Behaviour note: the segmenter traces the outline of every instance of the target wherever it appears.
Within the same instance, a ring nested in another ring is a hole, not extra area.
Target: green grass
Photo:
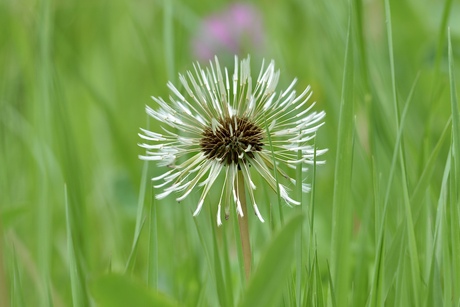
[[[456,1],[296,1],[251,1],[260,11],[264,21],[265,43],[259,50],[244,49],[250,53],[253,67],[259,67],[262,58],[275,60],[281,71],[280,89],[285,88],[295,76],[299,81],[295,88],[300,91],[311,83],[317,110],[326,110],[326,124],[320,129],[314,142],[318,149],[329,148],[326,165],[313,165],[304,181],[312,184],[311,194],[301,194],[299,186],[292,186],[292,195],[303,202],[297,209],[284,205],[274,191],[257,182],[256,200],[267,223],[260,223],[248,207],[253,263],[252,278],[245,282],[238,226],[234,211],[221,227],[215,225],[217,206],[211,199],[221,191],[212,191],[199,216],[192,216],[200,194],[196,192],[179,204],[171,197],[157,201],[149,179],[165,170],[138,159],[139,126],[160,130],[155,120],[145,118],[145,104],[156,107],[150,96],[168,97],[167,80],[175,81],[196,61],[189,45],[202,17],[226,6],[226,1],[78,1],[1,1],[0,8],[0,261],[0,305],[23,306],[288,306],[456,306],[460,305],[460,117],[457,93],[460,62],[460,7]],[[220,63],[234,63],[222,53]],[[298,168],[289,174],[299,178],[302,173]]]

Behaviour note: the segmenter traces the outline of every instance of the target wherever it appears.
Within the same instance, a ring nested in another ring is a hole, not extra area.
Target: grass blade
[[[39,95],[39,101],[35,104],[37,105],[35,123],[46,123],[37,125],[39,138],[44,143],[50,144],[51,138],[51,127],[49,124],[51,121],[51,86],[52,82],[51,63],[51,36],[52,30],[50,1],[45,0],[40,2],[39,9],[39,21],[41,26],[38,28],[39,50],[39,61],[38,78],[40,82],[38,87]],[[42,185],[39,196],[37,218],[37,239],[40,243],[38,253],[38,264],[42,280],[40,292],[40,302],[42,306],[50,306],[52,302],[50,285],[51,281],[51,247],[52,211],[50,201],[49,170],[46,164],[47,154],[44,147],[40,146],[40,169],[37,180]]]
[[[460,151],[460,116],[457,98],[455,78],[454,71],[454,66],[450,30],[449,28],[448,37],[448,43],[449,65],[449,70],[450,92],[451,103],[452,119],[452,157],[454,162],[453,167],[455,172],[453,177],[456,181],[460,176],[460,157],[459,159]]]
[[[149,210],[149,228],[148,259],[148,273],[147,284],[154,289],[156,289],[158,284],[158,225],[157,210],[155,198],[152,194]],[[153,194],[153,186],[151,190]]]
[[[295,236],[300,229],[304,215],[297,215],[282,227],[281,231],[275,236],[267,249],[261,258],[258,266],[251,279],[243,300],[240,305],[241,307],[262,306],[278,306],[282,296],[283,287],[280,285],[286,282],[291,270],[290,270],[293,259],[292,255],[294,250]]]
[[[146,286],[138,281],[122,275],[111,274],[100,277],[91,283],[92,294],[98,306],[105,307],[146,306],[162,306],[167,307],[180,306],[170,298],[156,291],[151,290]]]
[[[414,215],[417,216],[420,209],[420,205],[425,194],[424,193],[428,187],[434,171],[437,165],[436,160],[441,152],[442,147],[448,135],[449,129],[451,125],[451,119],[449,119],[444,128],[434,148],[425,164],[425,166],[412,193],[411,198],[411,202],[414,206]]]
[[[5,266],[4,264],[6,263],[4,257],[5,254],[3,250],[4,246],[4,234],[3,232],[2,217],[0,213],[0,305],[3,306],[8,306],[10,301],[8,291],[7,284],[7,276]],[[16,270],[14,270],[13,275],[16,281],[17,274],[16,276]],[[14,284],[13,287],[15,286]]]
[[[353,18],[352,14],[353,10],[350,7],[347,35],[344,74],[343,72],[342,93],[340,108],[336,161],[334,179],[332,227],[332,264],[331,271],[333,280],[335,284],[336,296],[337,302],[347,305],[349,294],[350,259],[350,241],[352,225],[352,203],[350,199],[350,191],[352,174],[354,109],[353,104],[354,68],[353,36],[352,23]]]
[[[83,306],[83,299],[81,295],[79,275],[77,271],[78,267],[76,261],[77,257],[75,253],[71,222],[70,223],[69,203],[67,195],[67,188],[65,185],[65,205],[66,221],[67,241],[67,245],[69,260],[69,265],[70,277],[72,300],[73,306]]]
[[[410,261],[411,272],[412,296],[414,300],[414,305],[419,306],[420,304],[419,300],[420,294],[420,269],[416,241],[416,237],[414,231],[414,226],[410,198],[408,189],[409,183],[407,177],[407,171],[404,154],[404,144],[402,140],[399,149],[399,160],[401,168],[401,177],[404,198],[403,201],[405,217],[405,226],[407,234],[408,246]],[[393,49],[392,26],[391,12],[389,0],[385,0],[385,13],[387,21],[387,36],[390,62],[391,78],[393,101],[396,123],[396,127],[399,132],[400,129],[400,116],[397,96],[394,57]],[[399,272],[401,274],[400,269]]]
[[[322,280],[321,273],[318,261],[318,257],[317,252],[315,249],[314,268],[315,277],[316,291],[316,306],[327,306],[324,302],[324,298]]]
[[[460,116],[457,99],[454,70],[454,65],[450,28],[448,31],[448,46],[449,70],[450,92],[452,119],[452,138],[451,149],[452,167],[450,175],[450,198],[449,215],[451,228],[452,270],[452,288],[453,286],[452,300],[454,304],[458,304],[460,297],[460,276],[458,272],[460,268],[460,231],[459,192],[460,166]]]
[[[174,1],[165,0],[163,1],[164,19],[163,23],[164,35],[164,48],[166,67],[168,79],[172,82],[175,78],[174,51],[174,40],[173,15],[173,7]]]
[[[221,306],[234,306],[233,299],[233,293],[226,290],[226,282],[231,282],[231,278],[226,280],[224,275],[222,263],[223,258],[225,262],[225,258],[221,257],[221,253],[219,252],[219,248],[217,238],[217,229],[215,224],[211,224],[212,229],[211,230],[212,236],[213,252],[214,258],[213,256],[214,264],[213,262],[215,278],[215,283],[217,290],[219,301]],[[213,215],[210,209],[210,220],[213,221]]]
[[[136,254],[137,250],[138,243],[145,220],[145,217],[143,220],[144,204],[146,187],[148,180],[147,181],[148,166],[148,162],[144,161],[142,170],[140,190],[139,192],[137,208],[136,221],[134,236],[132,245],[128,260],[126,266],[126,271],[133,269]]]
[[[449,292],[444,290],[439,286],[442,284],[441,269],[438,263],[442,263],[442,249],[449,244],[447,244],[449,240],[446,237],[448,232],[446,230],[446,212],[449,174],[451,170],[451,155],[450,152],[447,158],[441,185],[441,189],[436,214],[436,220],[430,266],[430,273],[427,286],[428,292],[426,297],[425,306],[438,306],[442,305],[443,298],[442,296],[443,292]],[[442,274],[442,275],[446,276],[446,274]]]

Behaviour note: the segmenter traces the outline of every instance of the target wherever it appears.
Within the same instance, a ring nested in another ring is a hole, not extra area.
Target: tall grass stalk
[[[352,24],[353,24],[353,14],[350,8],[345,51],[345,62],[343,74],[342,89],[338,127],[337,150],[335,163],[333,200],[332,231],[332,242],[331,249],[332,263],[331,272],[336,294],[335,302],[347,305],[349,298],[350,256],[350,244],[352,213],[353,209],[351,199],[350,189],[352,177],[353,151],[353,126],[354,122],[353,99],[354,77],[354,44]]]
[[[52,79],[51,54],[52,38],[52,23],[51,6],[48,0],[42,0],[39,5],[40,27],[38,27],[39,51],[37,61],[40,64],[37,76],[39,83],[37,95],[36,113],[37,117],[35,121],[38,125],[38,133],[40,141],[51,147],[51,127],[48,125],[41,125],[37,123],[52,121],[51,89]],[[43,306],[50,306],[52,301],[50,285],[51,281],[51,242],[52,220],[52,212],[50,200],[50,171],[48,161],[48,157],[49,153],[43,150],[38,158],[39,169],[36,180],[41,185],[37,209],[38,227],[36,232],[38,245],[38,263],[41,277],[40,304]]]
[[[156,289],[158,288],[158,251],[158,217],[157,208],[154,195],[151,196],[148,209],[149,209],[149,216],[148,255],[148,274],[147,283],[151,288]],[[153,194],[153,188],[151,193]]]
[[[452,267],[452,286],[453,290],[452,297],[452,301],[455,303],[460,301],[460,224],[460,211],[459,207],[460,203],[460,195],[458,190],[460,178],[460,113],[458,105],[454,68],[454,61],[453,57],[451,33],[450,28],[448,30],[448,52],[450,97],[452,116],[452,129],[451,152],[452,166],[450,176],[450,211],[449,213],[451,229]]]

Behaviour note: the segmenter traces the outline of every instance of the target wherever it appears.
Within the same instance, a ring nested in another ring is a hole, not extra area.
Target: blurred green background
[[[225,289],[232,288],[234,297],[228,305],[236,304],[244,289],[239,280],[231,220],[218,229],[214,226],[215,206],[210,200],[201,215],[192,218],[197,196],[178,204],[173,197],[155,203],[149,178],[165,171],[152,164],[148,166],[138,159],[139,126],[159,131],[158,123],[148,120],[144,110],[146,104],[157,108],[150,96],[168,97],[167,80],[177,83],[177,74],[193,69],[192,63],[198,60],[193,51],[193,39],[200,35],[202,18],[227,10],[231,1],[54,1],[2,0],[0,4],[0,262],[0,305],[27,306],[110,305],[100,289],[116,289],[97,279],[111,272],[133,277],[133,287],[148,297],[148,286],[155,288],[179,304],[209,306],[228,302],[218,290],[216,255],[223,257]],[[460,246],[457,221],[447,209],[445,215],[437,214],[442,198],[455,209],[458,202],[449,202],[458,191],[455,180],[451,180],[448,201],[442,197],[443,181],[450,145],[452,108],[448,68],[447,27],[451,30],[453,62],[460,68],[460,18],[459,1],[411,0],[367,1],[269,1],[248,1],[261,17],[264,44],[256,45],[246,40],[240,50],[240,57],[250,54],[256,77],[262,60],[274,59],[281,72],[280,91],[297,76],[297,92],[312,84],[315,109],[327,111],[326,124],[320,129],[316,141],[317,148],[328,148],[326,166],[318,166],[315,181],[315,199],[305,196],[305,212],[310,213],[314,202],[313,228],[303,225],[305,246],[295,248],[306,268],[312,266],[318,274],[317,284],[328,304],[334,301],[327,267],[333,260],[333,225],[341,219],[333,216],[334,184],[349,185],[351,195],[346,204],[348,221],[344,223],[349,256],[343,265],[348,273],[348,304],[355,306],[369,305],[372,291],[380,292],[378,301],[388,305],[404,302],[417,302],[414,296],[420,294],[426,302],[458,303],[460,282],[455,250]],[[353,96],[353,144],[351,177],[335,178],[337,145],[341,136],[339,126],[348,22],[351,16],[351,42],[354,82],[346,91]],[[273,217],[263,225],[250,215],[251,236],[256,264],[282,224],[273,194],[258,190],[262,215]],[[413,93],[402,133],[405,167],[396,166],[393,179],[390,174],[397,136],[398,119],[394,109],[394,96],[401,114],[413,87]],[[383,249],[385,277],[375,285],[380,224],[388,186],[389,194]],[[293,301],[296,276],[294,272],[287,282],[279,280],[284,305],[307,304],[308,293]],[[413,269],[402,270],[409,254],[407,242],[415,243],[420,272],[419,286],[412,288],[404,282],[414,280]],[[446,228],[451,230],[448,240],[436,248],[435,225],[438,218],[446,221]],[[411,201],[414,225],[406,224],[403,186],[407,187]],[[218,49],[221,64],[232,65],[233,56],[226,49]],[[281,213],[287,220],[299,211],[282,204]],[[412,226],[415,242],[408,238],[401,225]],[[307,289],[312,275],[306,273],[298,284]],[[436,250],[445,248],[449,256],[439,252],[439,263],[432,265]],[[392,28],[392,45],[389,45],[388,19]],[[395,77],[395,97],[393,93],[392,69]],[[139,240],[134,239],[136,229],[141,231]],[[283,255],[294,262],[296,255]],[[266,278],[279,278],[266,272]],[[405,287],[413,291],[403,295]]]

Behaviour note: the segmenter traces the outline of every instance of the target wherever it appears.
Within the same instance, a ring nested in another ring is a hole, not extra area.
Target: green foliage
[[[294,249],[294,244],[295,234],[299,231],[303,217],[303,215],[294,217],[284,225],[280,232],[275,236],[267,250],[262,257],[256,271],[252,277],[240,306],[247,307],[256,305],[267,306],[278,306],[283,288],[279,285],[285,283],[290,272],[290,266],[293,261]]]
[[[254,257],[252,277],[245,281],[235,208],[220,228],[215,225],[216,205],[210,197],[199,216],[192,217],[200,192],[193,193],[180,204],[172,197],[157,201],[150,179],[166,170],[138,159],[139,126],[160,132],[160,126],[144,114],[145,104],[156,107],[150,96],[168,97],[167,80],[177,82],[177,74],[194,68],[190,41],[199,31],[199,20],[229,4],[225,1],[98,1],[24,0],[0,2],[0,266],[0,305],[23,306],[351,306],[457,306],[460,300],[460,116],[457,97],[460,56],[460,8],[455,1],[376,0],[324,1],[251,1],[264,20],[265,43],[249,51],[253,67],[259,67],[262,57],[275,60],[280,71],[280,91],[296,76],[298,93],[311,83],[316,110],[326,110],[327,118],[314,141],[317,148],[328,148],[325,165],[312,165],[305,178],[300,168],[292,171],[298,182],[312,183],[312,193],[303,195],[299,186],[292,185],[290,193],[303,204],[291,209],[269,188],[257,183],[255,194],[266,223],[260,223],[249,208],[250,239]],[[220,53],[220,62],[232,66],[232,60]],[[217,188],[211,195],[221,195]]]
[[[131,305],[134,306],[161,306],[168,307],[179,306],[173,300],[160,293],[148,288],[140,282],[123,275],[110,274],[98,278],[91,283],[92,292],[97,306],[106,307],[119,307]]]

